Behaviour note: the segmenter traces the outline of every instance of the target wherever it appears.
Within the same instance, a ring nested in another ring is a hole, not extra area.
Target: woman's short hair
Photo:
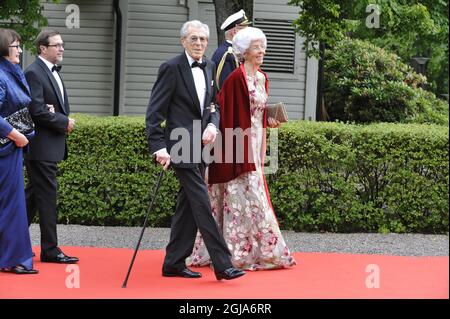
[[[262,30],[254,27],[246,27],[238,32],[233,39],[233,49],[237,57],[240,61],[244,60],[244,55],[250,46],[252,41],[261,40],[266,48],[267,44],[267,40],[265,35]]]
[[[5,57],[5,56],[9,56],[9,47],[12,43],[16,41],[20,42],[21,38],[19,34],[15,31],[11,29],[4,29],[0,28],[0,56]]]
[[[38,35],[35,42],[38,54],[42,53],[40,47],[43,46],[48,46],[49,44],[49,38],[54,37],[52,36],[60,35],[60,32],[54,29],[43,29]]]
[[[196,20],[192,20],[184,23],[180,31],[180,35],[182,39],[183,38],[187,37],[189,28],[204,29],[205,32],[208,39],[210,34],[208,25],[201,22],[201,21]]]

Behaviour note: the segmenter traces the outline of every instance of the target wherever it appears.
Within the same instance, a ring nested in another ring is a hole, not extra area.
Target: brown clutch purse
[[[268,116],[273,118],[277,120],[281,123],[288,122],[288,117],[284,103],[280,102],[277,103],[268,105]]]

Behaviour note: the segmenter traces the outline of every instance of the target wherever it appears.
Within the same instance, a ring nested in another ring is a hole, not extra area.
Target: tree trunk
[[[215,8],[216,26],[216,30],[218,38],[218,46],[225,40],[224,36],[224,32],[220,28],[220,27],[227,17],[243,8],[249,20],[252,21],[253,13],[253,0],[236,0],[232,1],[228,0],[213,0]]]
[[[324,63],[326,46],[322,41],[319,45],[320,51],[319,65],[318,74],[319,72],[317,91],[316,118],[317,121],[329,121],[329,116],[325,106],[324,95]]]
[[[226,0],[214,0],[215,9],[216,25],[216,30],[218,38],[218,45],[224,41],[225,40],[224,36],[224,32],[220,29],[220,27],[227,17],[231,15],[234,11],[234,4],[232,1]]]

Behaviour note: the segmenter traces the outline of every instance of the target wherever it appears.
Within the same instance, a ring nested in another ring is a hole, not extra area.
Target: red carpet
[[[0,299],[17,298],[55,298],[59,299],[90,298],[185,299],[293,299],[328,298],[449,298],[449,257],[408,257],[327,253],[294,253],[298,264],[294,269],[250,272],[238,280],[217,282],[209,267],[197,268],[204,276],[200,279],[166,278],[161,276],[161,266],[164,255],[164,251],[139,251],[126,289],[120,288],[125,276],[133,253],[132,249],[91,248],[81,247],[63,247],[66,253],[80,258],[79,266],[42,263],[35,257],[35,268],[41,272],[37,275],[19,275],[0,273]],[[78,282],[72,278],[79,272],[79,288],[75,288]],[[379,280],[369,280],[379,273]],[[36,255],[39,256],[39,249],[35,248]],[[366,284],[373,287],[369,289]]]

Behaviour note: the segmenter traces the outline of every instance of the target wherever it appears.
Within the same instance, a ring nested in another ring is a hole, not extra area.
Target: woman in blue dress
[[[18,274],[35,274],[39,272],[33,268],[31,242],[28,227],[25,199],[22,161],[23,161],[22,150],[28,143],[28,139],[32,136],[25,136],[11,126],[4,118],[24,107],[28,107],[31,101],[29,88],[19,64],[21,51],[20,44],[20,37],[15,31],[7,29],[0,29],[0,138],[8,138],[10,141],[4,145],[0,145],[0,271]]]

